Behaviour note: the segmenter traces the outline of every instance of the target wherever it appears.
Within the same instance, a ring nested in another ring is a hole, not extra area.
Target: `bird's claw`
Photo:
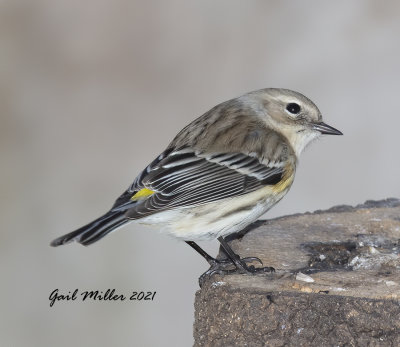
[[[211,277],[215,274],[226,275],[236,272],[236,269],[227,269],[223,267],[227,267],[232,265],[233,263],[228,261],[224,259],[222,262],[215,262],[215,264],[211,265],[210,268],[199,277],[199,283],[200,289],[204,283],[207,279]]]
[[[242,262],[246,263],[257,262],[261,264],[259,265],[263,265],[263,262],[257,257],[248,257],[240,259]],[[255,266],[251,266],[249,267],[253,267]]]
[[[235,262],[228,258],[223,258],[225,259],[214,259],[208,262],[210,264],[212,268],[213,266],[225,268],[226,267],[233,266],[237,267],[235,263]],[[263,265],[262,260],[257,257],[247,257],[239,259],[238,260],[243,263],[247,266],[248,263],[257,262],[261,264],[259,265]]]
[[[206,272],[201,275],[199,279],[199,284],[201,288],[207,278],[209,278],[215,274],[226,275],[237,273],[254,274],[258,274],[270,272],[275,272],[275,269],[272,267],[256,267],[253,265],[246,265],[253,262],[257,262],[263,265],[263,262],[257,257],[248,257],[244,258],[238,258],[236,262],[228,258],[224,259],[213,259],[209,261],[210,267]]]

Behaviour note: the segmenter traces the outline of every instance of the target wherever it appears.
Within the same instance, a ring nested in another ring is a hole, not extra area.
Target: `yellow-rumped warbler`
[[[288,191],[293,182],[298,157],[308,143],[323,134],[341,135],[341,132],[323,122],[320,112],[314,103],[300,93],[284,89],[261,89],[219,104],[185,127],[159,156],[144,169],[129,187],[116,201],[109,212],[79,229],[54,240],[50,245],[57,246],[73,241],[86,245],[94,243],[112,231],[134,220],[144,224],[155,224],[174,236],[185,241],[205,258],[212,267],[204,275],[224,272],[228,265],[234,265],[239,272],[250,273],[264,271],[272,268],[255,268],[246,264],[259,258],[239,258],[228,245],[224,236],[241,230],[255,221],[279,201]],[[226,261],[218,261],[201,249],[194,241],[218,238],[228,257]]]

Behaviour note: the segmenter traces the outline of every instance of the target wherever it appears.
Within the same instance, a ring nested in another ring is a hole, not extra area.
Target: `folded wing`
[[[142,172],[127,191],[118,199],[113,207],[113,211],[126,211],[127,218],[136,219],[161,211],[182,207],[192,207],[250,193],[267,185],[274,185],[281,180],[285,167],[285,156],[273,161],[264,159],[262,163],[257,157],[241,153],[218,153],[208,154],[186,148],[174,151],[168,150],[163,153]],[[145,188],[155,193],[138,201],[130,198]]]

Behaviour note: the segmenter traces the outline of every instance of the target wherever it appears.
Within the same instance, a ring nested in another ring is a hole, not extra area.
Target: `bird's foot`
[[[206,272],[201,275],[199,279],[199,284],[201,288],[206,280],[215,274],[226,275],[236,273],[257,274],[269,272],[275,272],[275,269],[272,267],[262,267],[260,268],[253,265],[247,265],[254,262],[258,262],[263,265],[262,261],[256,257],[251,257],[241,258],[238,256],[233,260],[228,258],[219,260],[213,258],[208,260],[210,267]]]
[[[242,259],[238,257],[238,258],[234,260],[234,263],[236,267],[236,271],[235,272],[242,274],[258,274],[270,272],[275,272],[275,269],[272,267],[256,267],[253,265],[248,265],[246,261],[243,260],[247,259],[249,258],[244,258]],[[259,261],[262,266],[264,264],[263,263],[257,258]]]

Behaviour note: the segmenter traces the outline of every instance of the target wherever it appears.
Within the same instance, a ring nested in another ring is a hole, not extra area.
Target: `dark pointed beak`
[[[340,131],[326,124],[326,123],[321,122],[319,123],[314,123],[313,128],[313,129],[318,131],[322,134],[335,135],[342,135],[344,134]]]

